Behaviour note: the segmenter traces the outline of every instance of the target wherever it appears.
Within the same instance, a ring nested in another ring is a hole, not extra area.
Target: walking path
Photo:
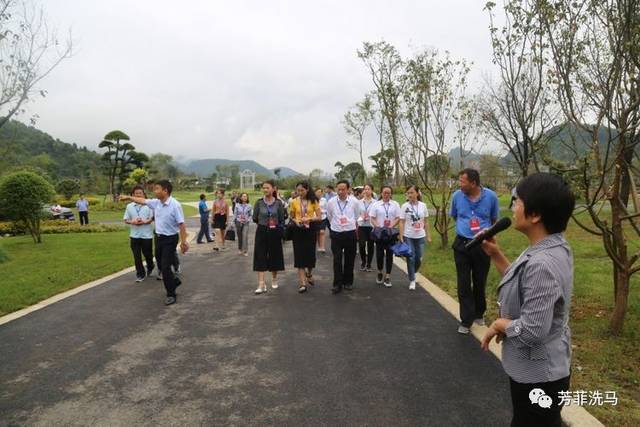
[[[234,249],[214,254],[210,245],[192,244],[192,250],[181,258],[184,271],[177,304],[165,308],[163,286],[153,278],[136,285],[132,272],[0,326],[0,425],[327,425],[451,425],[497,426],[510,424],[510,405],[507,378],[494,355],[482,352],[476,339],[456,333],[457,321],[423,290],[407,291],[405,274],[395,269],[391,290],[375,285],[374,273],[356,273],[355,291],[331,295],[331,255],[319,256],[315,287],[304,295],[297,294],[296,274],[291,265],[291,243],[286,244],[287,271],[279,278],[280,288],[259,296],[252,295],[256,286],[251,257],[239,257]],[[189,226],[194,228],[199,220],[189,218]]]

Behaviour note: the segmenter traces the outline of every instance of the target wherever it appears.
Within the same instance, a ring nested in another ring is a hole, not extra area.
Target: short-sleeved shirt
[[[235,221],[242,223],[247,223],[251,221],[253,214],[253,209],[251,205],[247,203],[245,204],[241,203],[237,203],[234,210],[234,215]]]
[[[199,212],[201,219],[208,219],[209,215],[209,209],[207,204],[205,200],[200,200],[199,205]]]
[[[305,215],[303,211],[303,207],[306,212],[306,217],[313,219],[315,218],[315,212],[318,207],[319,209],[319,202],[314,202],[312,203],[307,200],[302,201],[299,197],[292,200],[289,207],[290,213],[290,217],[297,220],[301,220]]]
[[[323,196],[319,201],[319,206],[321,210],[321,219],[324,220],[327,218],[327,201]]]
[[[357,219],[360,214],[360,207],[359,202],[354,196],[348,196],[346,200],[342,200],[338,197],[334,197],[329,200],[327,204],[327,218],[330,223],[330,230],[334,232],[339,232],[356,231]]]
[[[429,216],[427,207],[425,203],[418,201],[415,205],[408,202],[404,203],[401,207],[402,216],[401,219],[404,220],[404,231],[403,233],[404,237],[415,239],[423,238],[426,236],[425,225],[425,219]]]
[[[377,202],[373,198],[367,201],[363,199],[359,200],[360,207],[361,211],[360,217],[358,219],[358,223],[359,227],[373,227],[370,221],[370,217],[371,211],[374,206]]]
[[[459,236],[470,239],[479,231],[483,229],[488,228],[498,219],[499,213],[499,207],[497,195],[492,190],[482,187],[479,199],[475,201],[471,201],[461,190],[457,190],[453,195],[450,216],[456,220],[456,231]],[[471,229],[472,219],[478,221],[479,228]]]
[[[76,202],[76,206],[79,212],[88,212],[89,204],[88,200],[84,199],[80,199]]]
[[[146,199],[146,205],[152,209],[154,214],[156,226],[156,233],[159,235],[168,236],[172,236],[179,233],[179,226],[184,223],[184,216],[181,204],[177,200],[172,197],[168,197],[163,203],[158,199]]]
[[[153,218],[153,210],[148,206],[139,204],[132,202],[127,205],[124,216],[124,220],[132,221],[138,218],[140,218],[147,221]],[[151,239],[153,238],[153,224],[146,224],[140,225],[130,224],[130,238]]]
[[[381,200],[375,203],[371,208],[370,215],[371,218],[374,218],[379,226],[385,226],[385,223],[387,220],[392,222],[396,219],[400,218],[402,214],[401,213],[400,205],[396,201],[392,200],[385,202]]]

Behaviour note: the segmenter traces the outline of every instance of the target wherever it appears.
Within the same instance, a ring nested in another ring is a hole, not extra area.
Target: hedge
[[[117,232],[125,229],[125,227],[121,225],[92,224],[84,226],[64,220],[46,220],[41,222],[41,234],[88,233]],[[20,223],[6,222],[0,222],[0,236],[9,235],[23,235],[28,233],[28,231],[24,225]]]

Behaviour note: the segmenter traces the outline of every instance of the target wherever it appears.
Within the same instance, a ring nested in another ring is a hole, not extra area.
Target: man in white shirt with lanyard
[[[342,289],[353,290],[354,272],[354,264],[356,255],[357,239],[356,230],[357,224],[357,220],[360,214],[360,205],[358,201],[355,197],[349,195],[350,183],[346,180],[341,180],[336,184],[337,196],[330,199],[327,204],[327,218],[330,224],[331,249],[333,256],[333,264],[334,276],[332,293],[336,294],[342,291]]]

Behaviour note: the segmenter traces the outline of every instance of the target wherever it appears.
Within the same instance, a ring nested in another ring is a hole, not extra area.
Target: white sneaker
[[[272,281],[271,286],[272,289],[278,289],[279,286],[278,285],[277,281]]]
[[[386,288],[391,288],[392,286],[392,284],[390,280],[390,277],[386,278],[385,278],[383,283]]]
[[[470,333],[470,329],[469,328],[462,325],[461,324],[458,328],[457,332],[460,334],[462,334],[466,335]]]
[[[480,326],[484,326],[486,325],[484,320],[483,318],[479,318],[474,320],[474,324]]]
[[[413,282],[410,282],[409,286],[409,290],[415,290],[416,286],[416,285],[415,281],[411,281]]]

